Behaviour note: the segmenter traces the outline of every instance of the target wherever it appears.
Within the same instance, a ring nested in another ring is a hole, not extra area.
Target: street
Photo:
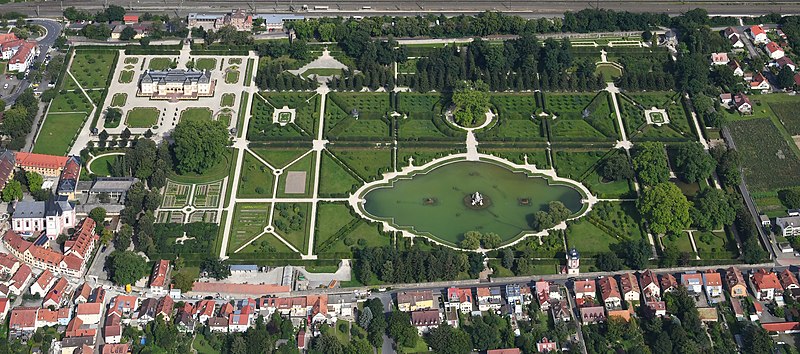
[[[47,55],[48,51],[52,46],[61,33],[62,25],[54,20],[44,19],[32,19],[28,22],[42,27],[47,31],[43,38],[38,39],[39,50],[39,54],[35,60],[36,63],[42,63]],[[14,103],[17,98],[24,90],[28,88],[31,83],[27,78],[19,81],[14,92],[1,97],[6,103],[9,106]]]

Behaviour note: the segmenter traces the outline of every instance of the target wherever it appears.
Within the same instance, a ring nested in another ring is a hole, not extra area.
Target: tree
[[[477,249],[480,245],[482,236],[479,232],[475,231],[469,231],[464,234],[464,237],[460,243],[460,247],[465,249],[472,250]]]
[[[633,159],[633,166],[641,182],[646,185],[654,185],[665,182],[669,179],[669,168],[667,164],[667,156],[662,143],[654,142],[644,142],[639,144]]]
[[[739,167],[739,155],[736,149],[728,149],[723,146],[719,145],[710,149],[711,154],[717,162],[717,175],[724,186],[731,186],[738,185],[741,181],[741,177]]]
[[[644,239],[640,239],[636,240],[627,240],[621,243],[618,250],[628,266],[633,269],[646,269],[648,260],[652,254],[652,250],[649,242]]]
[[[100,243],[105,246],[106,245],[112,240],[114,234],[113,233],[110,229],[102,228],[103,229],[99,232],[100,238]]]
[[[793,189],[786,189],[778,191],[778,196],[784,206],[789,209],[796,209],[800,208],[800,191]]]
[[[106,217],[106,210],[101,207],[95,207],[89,212],[88,217],[95,221],[96,225],[96,232],[98,232],[104,228],[103,224]]]
[[[373,316],[371,309],[369,307],[365,307],[358,315],[358,323],[362,328],[367,329],[371,323]]]
[[[220,121],[197,121],[189,120],[178,123],[172,135],[174,142],[174,152],[177,163],[177,171],[182,174],[192,172],[201,174],[219,162],[225,152],[225,148],[229,140],[225,125]]]
[[[510,269],[513,267],[515,258],[514,253],[509,246],[500,250],[500,256],[503,267]]]
[[[610,181],[615,181],[631,179],[634,174],[627,157],[624,153],[618,152],[619,153],[614,153],[610,156],[602,161],[599,172],[604,179]]]
[[[388,335],[399,345],[405,347],[415,347],[419,336],[415,327],[411,323],[410,315],[406,312],[398,311],[392,311],[389,316],[388,327]]]
[[[657,234],[663,234],[668,232],[675,233],[679,233],[690,225],[691,220],[689,216],[689,212],[691,204],[676,185],[671,183],[659,183],[652,187],[644,189],[640,197],[637,202],[637,207],[645,220],[647,220],[650,230]]]
[[[766,354],[773,353],[774,343],[767,332],[760,326],[751,323],[746,325],[743,335],[744,351],[745,353],[758,354]]]
[[[794,84],[794,73],[792,69],[788,65],[784,65],[782,69],[778,72],[777,78],[778,86],[783,89],[788,90],[793,88]]]
[[[130,246],[132,241],[133,233],[133,229],[130,225],[126,224],[122,224],[120,229],[113,241],[115,250],[127,250]]]
[[[32,192],[35,192],[41,189],[44,181],[42,175],[36,172],[32,171],[26,171],[25,176],[28,185],[28,189]]]
[[[691,183],[700,181],[710,177],[716,166],[715,160],[708,154],[704,150],[702,146],[698,143],[680,144],[677,149],[675,159],[676,167],[682,174],[685,181]]]
[[[623,269],[623,263],[621,259],[614,253],[610,252],[602,252],[597,255],[595,263],[598,269],[602,271],[617,271]]]
[[[489,102],[488,85],[479,80],[472,84],[465,82],[460,85],[453,94],[452,99],[455,106],[453,113],[455,122],[460,125],[468,128],[478,126],[484,122],[486,117],[485,115],[488,109]]]
[[[217,280],[221,280],[226,278],[230,276],[230,269],[228,265],[220,259],[214,258],[208,258],[201,262],[200,267],[201,271],[206,273],[208,276],[213,278]]]
[[[118,39],[125,41],[133,39],[137,34],[137,33],[132,27],[128,26],[126,26],[122,31],[120,34],[120,38]]]
[[[127,251],[115,250],[106,258],[106,265],[110,279],[115,285],[125,285],[134,283],[149,273],[149,268],[145,259],[132,251]]]
[[[183,292],[191,291],[193,284],[196,280],[189,272],[183,271],[175,271],[172,277],[172,284]]]
[[[445,324],[431,330],[425,339],[428,344],[435,353],[448,354],[455,354],[468,353],[472,351],[472,344],[469,336],[466,332],[459,328],[454,328],[449,325]]]
[[[498,234],[494,233],[488,233],[483,235],[481,242],[482,248],[487,249],[492,249],[498,247],[502,241],[502,240]]]
[[[20,182],[16,180],[9,180],[6,184],[2,191],[2,200],[7,203],[16,200],[22,200],[23,194],[22,190],[22,186]]]
[[[722,190],[709,188],[704,190],[695,197],[691,215],[695,226],[702,231],[706,231],[714,229],[719,226],[730,225],[735,221],[736,213],[731,198]]]

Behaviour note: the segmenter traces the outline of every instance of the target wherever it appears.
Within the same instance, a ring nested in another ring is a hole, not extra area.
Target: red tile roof
[[[596,291],[596,287],[595,280],[576,280],[574,283],[574,291],[577,293],[589,293],[594,294]]]
[[[411,321],[412,325],[420,327],[423,326],[427,326],[440,325],[441,321],[438,310],[422,310],[420,311],[415,311],[411,313]]]
[[[46,295],[43,303],[47,303],[48,301],[52,301],[58,304],[60,304],[65,296],[66,290],[68,283],[66,279],[62,277],[57,281]]]
[[[92,219],[87,217],[83,221],[80,227],[70,239],[66,241],[64,246],[67,251],[66,254],[74,254],[82,259],[88,258],[89,252],[97,238],[95,232],[96,222]]]
[[[612,276],[606,276],[608,277],[601,278],[598,282],[601,291],[601,295],[604,300],[612,297],[621,298],[617,281]]]
[[[750,27],[750,30],[754,37],[755,36],[761,34],[766,34],[765,30],[762,27],[757,25],[754,25]]]
[[[165,296],[159,301],[156,307],[156,313],[165,315],[163,316],[171,317],[174,305],[174,301],[170,296]]]
[[[13,268],[15,264],[16,264],[20,262],[13,256],[9,254],[4,253],[0,253],[0,267],[2,267],[9,270]]]
[[[58,312],[56,311],[52,311],[46,308],[41,308],[37,313],[37,322],[53,323],[57,323],[58,321]]]
[[[5,243],[15,251],[20,254],[24,253],[26,250],[32,246],[32,243],[21,238],[17,233],[12,230],[8,230],[3,237]]]
[[[768,52],[773,53],[779,51],[779,50],[782,51],[782,49],[777,43],[773,42],[768,42],[765,47]]]
[[[800,322],[776,322],[774,323],[763,323],[761,324],[764,329],[769,332],[781,332],[796,331],[800,330]]]
[[[703,273],[703,275],[705,286],[721,286],[722,282],[721,277],[719,273],[712,271],[708,271],[710,272]]]
[[[99,303],[84,303],[77,305],[76,312],[77,315],[93,315],[97,314],[98,315],[102,313],[103,304]]]
[[[783,288],[785,289],[789,287],[790,286],[794,285],[795,287],[800,286],[800,283],[795,275],[787,268],[779,274],[780,282]]]
[[[672,274],[666,273],[668,274],[663,274],[661,277],[661,286],[662,290],[666,291],[667,290],[674,287],[677,288],[678,284],[676,279]]]
[[[61,169],[64,167],[69,157],[22,152],[16,152],[16,161],[18,166],[39,168],[56,170]]]
[[[16,40],[18,40],[18,39],[14,33],[0,33],[0,44],[4,44],[4,43]]]
[[[270,294],[289,293],[290,289],[288,286],[284,286],[273,284],[234,284],[210,282],[194,282],[192,290],[193,292],[204,293],[210,293],[214,294],[219,293],[225,293],[243,295],[252,295],[259,296],[265,294]]]
[[[39,309],[34,307],[18,307],[11,310],[9,324],[9,328],[13,330],[16,329],[26,328],[30,328],[34,327],[37,319],[37,313]]]
[[[104,344],[102,348],[102,354],[126,354],[130,352],[129,344],[127,343],[124,343],[120,344]]]
[[[35,284],[37,284],[41,289],[48,290],[49,287],[55,277],[54,276],[49,270],[44,270],[39,276],[36,281]]]
[[[15,64],[25,62],[33,49],[36,47],[36,42],[27,41],[20,46],[16,53],[11,57],[8,63],[11,64]]]
[[[203,300],[198,302],[194,309],[194,315],[198,317],[203,315],[211,317],[214,313],[216,304],[213,300]]]
[[[625,294],[630,292],[634,292],[639,293],[640,291],[639,284],[634,274],[632,273],[625,273],[620,276],[620,284],[622,288],[622,293]]]
[[[155,265],[152,273],[150,279],[150,287],[164,287],[166,284],[166,280],[167,274],[169,270],[169,261],[163,259],[158,261]]]
[[[31,269],[26,264],[22,264],[17,271],[12,277],[10,281],[11,284],[17,287],[20,287],[31,277],[32,273]]]
[[[123,17],[123,21],[127,23],[136,22],[138,22],[139,18],[137,15],[124,15]]]
[[[762,269],[759,269],[753,276],[753,283],[758,290],[769,289],[782,289],[781,285],[776,274]]]

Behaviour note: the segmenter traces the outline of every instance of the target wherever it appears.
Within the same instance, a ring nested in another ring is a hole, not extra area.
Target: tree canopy
[[[697,182],[709,178],[713,172],[716,166],[716,162],[709,154],[705,152],[702,146],[698,143],[678,144],[675,158],[676,168],[681,174],[683,178],[686,182]]]
[[[723,190],[708,188],[699,193],[694,199],[694,205],[691,213],[694,225],[703,231],[711,230],[724,225],[730,225],[735,221],[736,213],[732,200]]]
[[[479,80],[472,83],[466,82],[459,86],[453,94],[452,98],[455,108],[453,111],[454,121],[461,126],[470,128],[481,125],[485,121],[489,103],[488,86],[483,81]]]
[[[426,337],[425,340],[435,353],[448,354],[455,354],[468,353],[472,351],[472,343],[469,335],[463,330],[459,328],[455,328],[449,325],[444,324],[430,331]]]
[[[601,162],[599,172],[602,177],[606,180],[611,181],[625,180],[633,178],[634,172],[628,159],[624,152],[618,152],[612,154]]]
[[[110,279],[115,285],[121,285],[132,284],[148,274],[150,270],[146,261],[143,257],[131,251],[114,250],[106,259],[106,265]]]
[[[43,184],[44,180],[42,175],[36,172],[32,171],[27,171],[25,174],[25,178],[27,182],[28,188],[31,192],[35,192],[41,189]]]
[[[20,182],[16,180],[11,180],[7,182],[2,191],[2,200],[5,202],[10,202],[14,200],[22,200],[23,195],[22,186]]]
[[[640,197],[637,202],[637,206],[641,214],[648,223],[651,230],[656,234],[673,233],[679,233],[690,225],[691,220],[689,214],[691,204],[676,185],[671,183],[659,183],[652,187],[644,189]]]
[[[665,182],[669,179],[669,168],[667,162],[667,157],[666,152],[662,143],[654,142],[644,142],[637,145],[633,161],[633,165],[641,183],[652,186],[660,183]]]
[[[201,174],[218,163],[222,159],[229,140],[228,133],[223,122],[219,121],[197,120],[183,120],[175,127],[172,137],[175,141],[174,146],[174,152],[177,163],[176,170],[182,174],[191,172]]]

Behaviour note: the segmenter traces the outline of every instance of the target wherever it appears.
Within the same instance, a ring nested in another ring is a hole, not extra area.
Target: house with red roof
[[[709,299],[715,299],[721,297],[723,292],[722,287],[722,282],[721,275],[714,271],[710,271],[702,273],[706,293]],[[711,300],[715,303],[716,301]]]
[[[606,319],[605,308],[602,306],[588,306],[580,308],[580,313],[582,324],[587,325],[604,322]]]
[[[80,230],[75,233],[72,238],[65,243],[66,255],[51,249],[36,245],[24,239],[12,230],[8,230],[2,239],[3,243],[10,252],[25,263],[36,268],[48,270],[57,275],[79,277],[83,275],[97,239],[93,232],[88,230],[93,228],[94,222],[87,218]]]
[[[763,323],[761,324],[762,328],[768,332],[773,333],[782,333],[791,334],[800,333],[800,322],[794,321],[792,322],[783,322]]]
[[[161,259],[155,264],[149,281],[150,285],[151,292],[160,294],[165,293],[168,289],[168,284],[167,279],[170,268],[169,260],[165,260]]]
[[[599,279],[597,283],[600,289],[601,297],[607,310],[611,310],[621,308],[621,296],[618,284],[616,280],[613,276],[607,276]]]
[[[475,301],[474,300],[471,288],[459,288],[451,287],[447,289],[447,306],[450,307],[457,308],[463,313],[468,313],[472,312]]]
[[[89,324],[91,325],[99,323],[101,320],[103,308],[103,304],[99,303],[82,303],[76,306],[76,316],[81,319],[83,323]]]
[[[623,299],[626,301],[639,301],[641,297],[641,292],[638,281],[636,277],[633,273],[628,272],[620,275],[620,287],[621,285]]]
[[[161,315],[165,321],[171,321],[174,304],[174,300],[169,296],[163,296],[158,302],[156,306],[156,318]]]
[[[16,272],[20,265],[19,260],[15,257],[9,254],[4,253],[0,253],[0,278],[4,279],[10,276]]]
[[[52,177],[56,178],[60,176],[69,158],[64,156],[60,156],[23,152],[16,152],[15,155],[16,163],[16,167],[22,169],[27,172],[35,172],[47,177]]]
[[[13,72],[25,72],[33,62],[39,51],[36,41],[25,41],[16,51],[11,57],[8,62],[8,71]]]
[[[72,302],[76,305],[89,302],[93,288],[86,282],[84,282],[74,290]]]
[[[661,275],[660,284],[661,282],[661,289],[664,294],[677,290],[679,285],[676,279],[672,274],[667,273]]]
[[[10,310],[11,305],[8,298],[0,298],[0,321],[4,321],[5,320],[9,310]]]
[[[49,307],[60,308],[65,302],[68,297],[67,289],[69,284],[66,279],[62,277],[63,278],[59,278],[45,296],[42,306],[45,307]]]
[[[489,350],[488,349],[487,354],[520,354],[521,350],[518,348],[504,348],[502,349],[497,349]]]
[[[557,342],[551,341],[546,337],[544,337],[541,341],[537,342],[537,351],[541,353],[548,353],[553,351],[557,351],[559,350]],[[519,353],[519,349],[517,349],[518,354]]]
[[[692,271],[692,272],[681,273],[681,284],[686,287],[689,292],[693,294],[698,294],[702,293],[702,287],[703,283],[701,274]]]
[[[105,342],[108,344],[103,344],[101,354],[130,354],[131,351],[129,343],[120,344],[116,343],[112,344],[107,343],[111,343],[107,341]]]
[[[111,312],[116,312],[123,316],[131,314],[137,307],[138,303],[138,297],[134,296],[126,295],[119,295],[112,299],[108,311]]]
[[[121,316],[116,312],[111,312],[106,315],[103,327],[103,331],[104,339],[105,343],[120,343],[121,339],[122,330],[121,321]]]
[[[215,309],[216,303],[212,300],[202,300],[197,303],[194,307],[193,317],[202,323],[207,323],[208,319],[214,316]]]
[[[53,286],[57,279],[50,271],[46,269],[42,272],[34,283],[30,286],[29,290],[30,294],[34,295],[38,295],[40,297],[44,297],[49,289]]]
[[[431,310],[426,310],[416,311],[411,313],[411,324],[416,327],[420,335],[428,332],[432,329],[438,328],[442,321],[441,315],[437,309],[433,309]]]
[[[82,321],[80,317],[74,317],[67,326],[64,336],[68,338],[71,337],[76,337],[95,336],[97,331],[96,328],[91,327],[86,324]]]
[[[759,72],[754,75],[750,83],[750,89],[753,90],[769,90],[771,87],[768,81],[764,76],[763,74]]]
[[[743,297],[747,297],[747,286],[744,277],[739,269],[735,267],[729,267],[725,273],[725,279],[726,283],[730,296],[736,298]]]
[[[743,69],[740,64],[737,60],[733,59],[728,63],[728,67],[732,70],[735,76],[743,77],[744,73]]]
[[[588,278],[584,280],[575,280],[573,283],[574,290],[576,299],[581,299],[588,298],[595,299],[597,292],[596,284],[594,279],[590,280]]]
[[[761,26],[757,25],[753,25],[748,29],[749,34],[753,40],[756,44],[765,43],[769,40],[767,36],[766,32]]]
[[[8,289],[11,294],[18,296],[22,294],[22,292],[32,278],[32,273],[31,268],[24,264],[22,264],[17,271],[8,282]]]
[[[783,270],[783,271],[779,273],[779,280],[782,287],[785,291],[789,291],[793,289],[800,289],[800,283],[795,275],[787,268]]]
[[[753,274],[751,279],[754,289],[754,294],[756,295],[756,299],[760,301],[769,301],[773,300],[775,296],[782,293],[782,288],[779,280],[776,274],[772,272],[763,269],[759,269]]]
[[[723,52],[724,53],[713,53],[711,54],[711,58],[710,60],[712,65],[727,65],[729,62],[728,54]]]
[[[30,335],[36,330],[38,308],[32,307],[17,307],[12,309],[9,318],[9,329],[11,334],[16,337]]]
[[[139,22],[139,16],[137,15],[125,15],[124,14],[123,19],[124,24],[129,25],[134,24]]]
[[[69,200],[76,200],[76,195],[77,183],[80,176],[81,166],[80,158],[76,156],[69,156],[57,185],[56,194],[66,198]]]
[[[765,49],[771,59],[776,60],[781,58],[785,56],[785,52],[781,46],[774,42],[769,42],[765,44]]]
[[[648,299],[657,300],[661,298],[661,289],[659,285],[657,275],[653,271],[648,269],[640,274],[640,284],[643,295],[646,300]]]

